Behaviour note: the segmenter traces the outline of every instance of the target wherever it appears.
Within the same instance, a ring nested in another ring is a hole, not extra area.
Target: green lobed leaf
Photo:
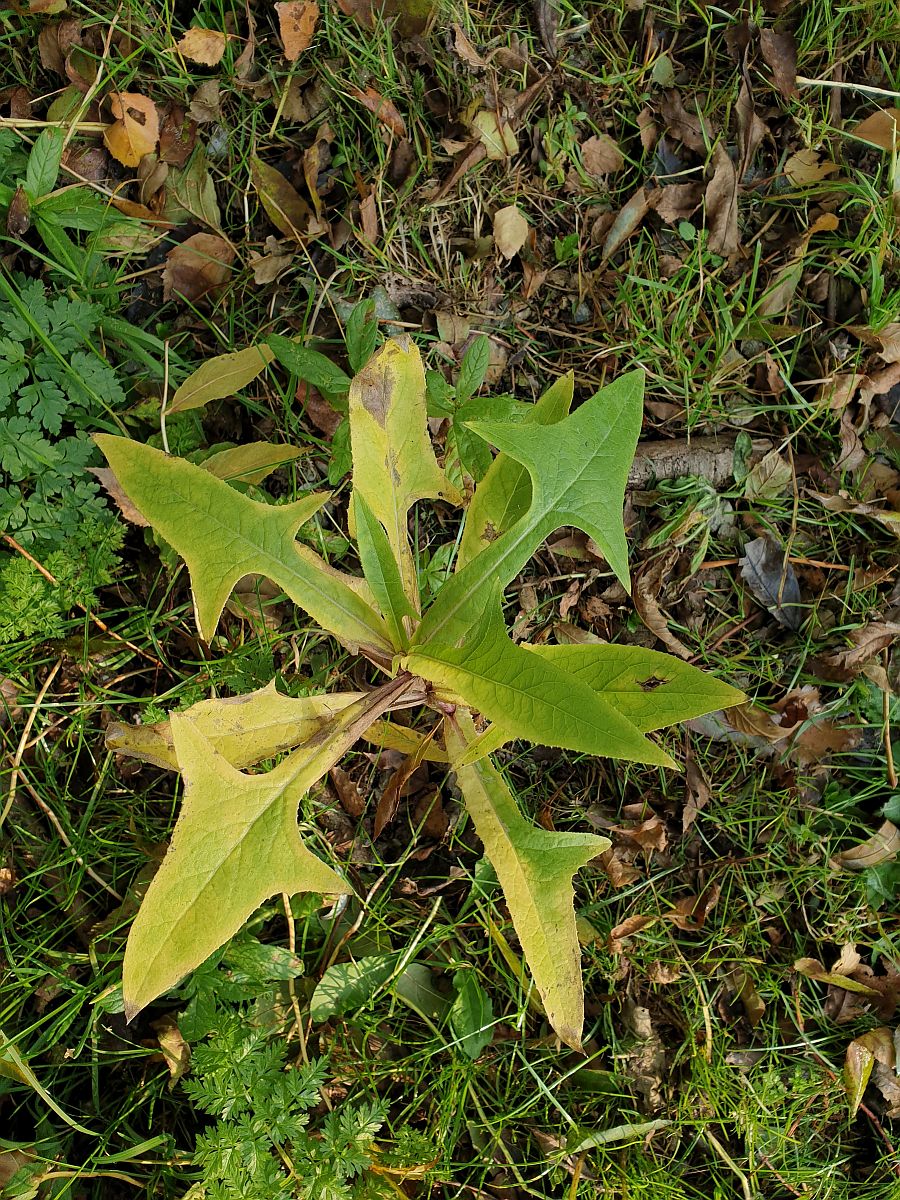
[[[415,618],[417,614],[403,588],[399,567],[381,523],[376,519],[362,493],[356,492],[353,498],[358,550],[364,574],[387,625],[394,646],[398,651],[408,648],[409,640],[403,618]]]
[[[558,1037],[574,1049],[580,1050],[584,1011],[584,999],[574,906],[573,877],[586,863],[609,848],[610,840],[591,834],[549,832],[526,821],[499,771],[488,758],[474,764],[458,767],[456,777],[469,813],[500,882],[518,938],[548,1018]],[[474,731],[469,715],[459,712],[444,725],[451,759],[460,757]]]
[[[297,825],[297,806],[308,789],[320,779],[409,685],[409,679],[396,679],[351,705],[265,775],[246,775],[231,766],[186,714],[172,714],[171,726],[175,752],[184,780],[184,797],[169,851],[147,892],[127,942],[123,971],[123,988],[128,1019],[181,979],[233,935],[263,901],[277,892],[349,893],[347,884],[303,845]]]
[[[413,645],[459,641],[479,619],[493,583],[497,580],[504,586],[520,572],[546,537],[561,525],[575,525],[595,540],[623,585],[630,586],[622,512],[627,478],[641,425],[643,373],[635,370],[605,387],[572,414],[552,426],[474,422],[470,426],[528,469],[533,490],[527,512],[446,582],[415,635]]]
[[[553,662],[514,644],[507,635],[500,607],[499,583],[494,583],[479,620],[457,644],[449,645],[432,642],[413,646],[401,665],[439,686],[447,688],[514,736],[540,743],[602,756],[672,766],[670,756],[646,738],[624,715],[583,681],[556,667]]]
[[[226,601],[237,582],[246,575],[261,574],[273,580],[302,609],[349,648],[364,647],[379,655],[390,655],[391,647],[383,620],[366,601],[361,582],[334,570],[309,548],[295,542],[296,532],[328,498],[319,493],[286,505],[272,506],[248,498],[200,467],[127,439],[108,435],[95,436],[124,492],[145,518],[182,557],[189,567],[199,629],[203,637],[211,638]]]
[[[459,570],[525,514],[529,508],[532,493],[530,477],[526,468],[508,455],[501,453],[496,456],[476,490],[467,510],[464,529],[456,565]],[[550,425],[562,420],[569,412],[574,394],[574,373],[570,372],[557,379],[527,411],[523,419],[527,423]]]

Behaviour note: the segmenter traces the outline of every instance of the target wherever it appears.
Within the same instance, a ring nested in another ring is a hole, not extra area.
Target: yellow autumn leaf
[[[110,108],[115,121],[104,132],[104,142],[111,155],[126,167],[137,167],[143,157],[155,150],[159,139],[159,118],[154,102],[141,94],[113,92],[109,98]]]

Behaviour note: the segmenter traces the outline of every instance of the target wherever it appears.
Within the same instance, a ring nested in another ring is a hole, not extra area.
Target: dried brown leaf
[[[529,225],[522,213],[516,205],[511,205],[501,209],[494,215],[493,226],[494,243],[499,251],[505,258],[510,259],[516,255],[525,243],[529,233]]]
[[[353,86],[349,90],[351,95],[367,109],[387,128],[398,137],[405,137],[407,133],[406,123],[393,102],[383,96],[369,85],[364,91]]]
[[[848,680],[861,671],[866,664],[894,641],[900,634],[900,623],[892,621],[873,621],[866,625],[854,630],[849,634],[850,646],[822,657],[821,661],[828,666],[846,673],[845,678]]]
[[[473,44],[458,23],[454,22],[451,27],[454,35],[453,47],[456,54],[470,67],[477,69],[484,69],[488,65],[478,52]]]
[[[705,215],[709,249],[713,252],[727,257],[736,253],[740,247],[737,210],[738,184],[736,169],[723,145],[719,144],[713,153],[713,175],[706,188],[705,197]]]
[[[900,108],[877,111],[847,131],[853,137],[870,143],[888,152],[893,152],[900,142]]]
[[[772,72],[773,83],[784,99],[789,99],[797,94],[796,77],[797,72],[796,59],[796,46],[793,34],[788,31],[778,32],[770,28],[765,28],[760,31],[760,48],[764,60]]]
[[[279,30],[283,46],[285,59],[293,63],[311,44],[319,16],[319,5],[313,0],[287,0],[287,2],[276,3],[275,8],[279,22]]]
[[[194,302],[208,295],[214,295],[223,288],[230,278],[235,251],[229,243],[217,235],[205,233],[196,233],[167,253],[163,276],[164,300],[176,295],[190,302]]]
[[[707,145],[713,140],[714,129],[706,118],[695,112],[686,111],[681,94],[674,90],[668,90],[660,106],[660,114],[672,136],[686,147],[698,154],[705,154]]]
[[[624,158],[615,140],[606,134],[599,134],[591,137],[580,145],[581,160],[585,170],[591,176],[602,176],[620,171],[624,166]]]
[[[226,35],[219,31],[197,27],[190,27],[176,45],[175,49],[188,59],[201,65],[214,66],[220,62],[225,52],[227,41]]]
[[[668,622],[658,601],[664,576],[668,574],[677,556],[677,552],[671,551],[656,558],[635,577],[633,599],[636,610],[644,623],[672,652],[685,659],[691,659],[692,653],[688,647],[675,635],[669,630]]]

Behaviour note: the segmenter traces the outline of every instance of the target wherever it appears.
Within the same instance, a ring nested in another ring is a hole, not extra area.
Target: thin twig
[[[883,733],[887,770],[887,780],[891,788],[896,788],[898,779],[893,756],[890,722],[890,710],[891,692],[887,687],[883,692]],[[886,647],[883,651],[883,663],[886,676],[889,666],[889,652]]]
[[[900,92],[852,82],[847,82],[830,79],[813,79],[798,75],[795,82],[801,86],[813,86],[843,90],[855,91],[863,94],[874,95],[892,98],[900,98]]]
[[[20,773],[21,764],[30,733],[43,700],[62,665],[62,659],[59,659],[49,673],[38,693],[25,724],[16,750],[13,756],[11,773],[6,804],[0,816],[0,829],[5,821],[15,802],[18,780]]]

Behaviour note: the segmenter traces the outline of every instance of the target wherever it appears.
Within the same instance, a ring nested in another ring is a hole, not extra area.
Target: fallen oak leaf
[[[176,295],[189,302],[194,302],[207,295],[213,295],[222,289],[230,277],[232,264],[235,258],[235,249],[222,238],[214,234],[196,233],[169,251],[163,274],[163,289],[164,301]]]
[[[215,66],[220,62],[224,54],[228,37],[222,32],[199,27],[190,27],[173,49],[195,63],[206,66]]]
[[[112,92],[109,98],[110,108],[116,121],[104,130],[104,143],[111,154],[125,167],[137,167],[144,155],[155,151],[159,137],[159,118],[154,102],[141,94]]]
[[[705,210],[709,250],[726,257],[737,253],[740,247],[737,210],[738,181],[735,167],[722,143],[716,146],[713,157],[713,175],[707,186],[705,194]]]

